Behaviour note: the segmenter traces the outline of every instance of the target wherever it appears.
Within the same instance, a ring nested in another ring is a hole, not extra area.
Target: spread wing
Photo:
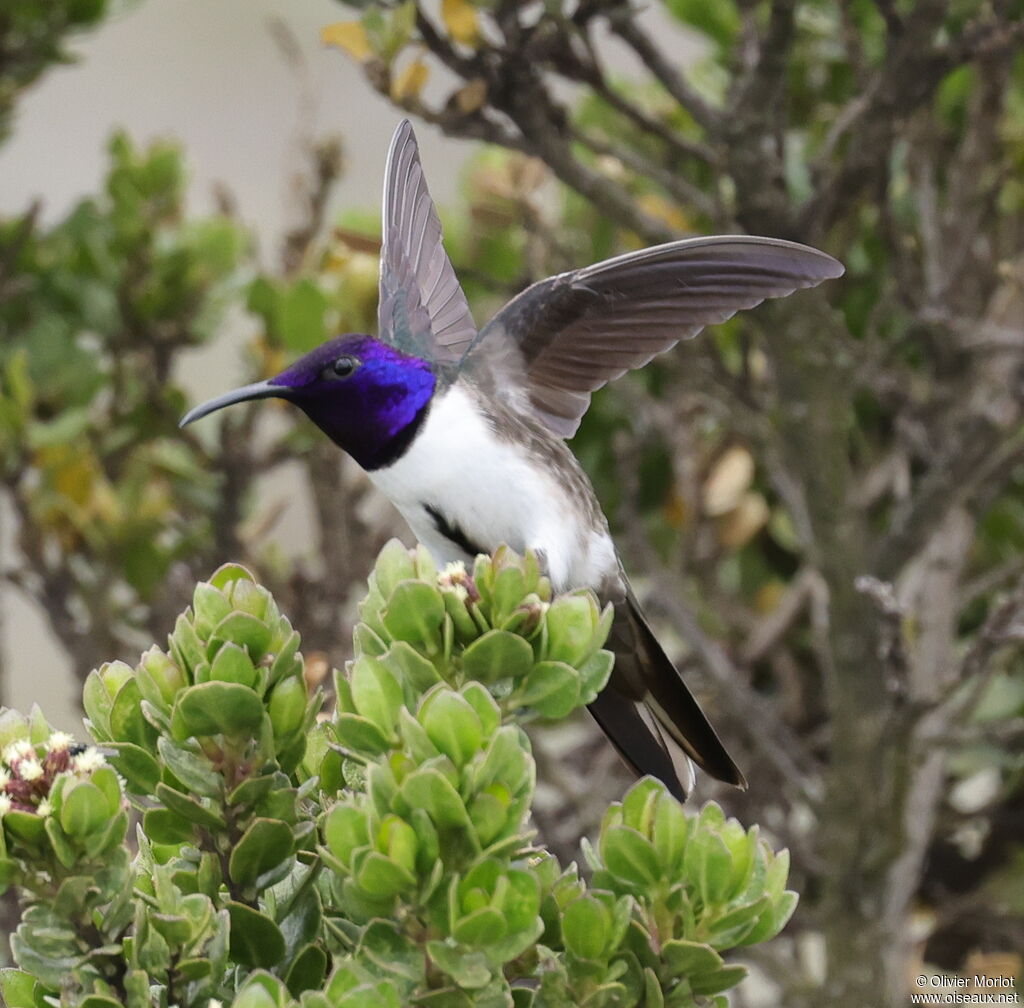
[[[427,187],[412,126],[406,119],[396,129],[390,146],[385,173],[380,281],[379,337],[405,352],[443,364],[457,364],[477,333],[467,302],[443,245],[440,221]]]
[[[593,391],[631,369],[638,368],[683,339],[696,335],[704,326],[724,322],[736,312],[842,275],[844,267],[829,255],[797,243],[753,236],[720,236],[687,239],[637,251],[535,283],[509,302],[484,328],[466,353],[462,366],[479,374],[491,374],[494,384],[522,402],[556,435],[568,438],[575,433]]]

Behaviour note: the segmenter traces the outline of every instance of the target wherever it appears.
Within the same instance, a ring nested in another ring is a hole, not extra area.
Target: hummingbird
[[[181,427],[234,403],[270,397],[290,401],[357,462],[440,564],[472,560],[504,543],[519,552],[532,548],[556,592],[587,587],[614,610],[608,643],[616,658],[608,685],[588,709],[630,768],[659,779],[682,801],[694,785],[693,763],[715,778],[742,788],[746,781],[653,632],[629,584],[592,485],[568,446],[596,389],[736,312],[842,275],[843,265],[825,253],[791,241],[742,235],[689,238],[631,252],[531,284],[478,329],[443,242],[440,220],[428,190],[412,125],[404,120],[394,133],[385,167],[378,334],[341,334],[308,353],[276,376],[227,392],[192,409],[182,418]]]

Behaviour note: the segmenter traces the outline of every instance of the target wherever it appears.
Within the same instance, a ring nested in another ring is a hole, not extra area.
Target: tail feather
[[[688,758],[677,749],[671,739],[666,740],[656,721],[642,702],[633,702],[622,697],[609,686],[587,708],[627,765],[640,775],[649,774],[663,781],[675,797],[684,802],[694,783],[693,769]]]
[[[615,654],[615,664],[609,684],[589,710],[628,764],[641,774],[650,774],[662,780],[677,797],[684,798],[693,784],[688,759],[719,780],[745,789],[747,782],[654,635],[627,583],[623,595],[613,600],[614,618],[608,644]]]

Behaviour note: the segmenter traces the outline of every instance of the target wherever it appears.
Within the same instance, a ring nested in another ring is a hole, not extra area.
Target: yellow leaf
[[[480,36],[478,19],[476,10],[469,0],[442,0],[442,17],[451,38],[455,41],[468,46],[475,47],[479,42]]]
[[[487,82],[482,78],[474,78],[452,95],[452,102],[461,114],[467,115],[476,111],[482,107],[486,100],[488,91]]]
[[[646,193],[639,197],[638,202],[640,206],[647,214],[669,225],[679,231],[689,231],[694,229],[688,218],[678,206],[657,193]]]
[[[754,599],[754,610],[763,615],[773,611],[778,605],[786,592],[786,583],[778,579],[773,579],[762,585],[758,590]]]
[[[124,524],[127,519],[125,508],[113,487],[105,480],[95,484],[89,503],[89,520],[93,523],[97,523],[110,527],[118,527]]]
[[[366,30],[360,21],[348,21],[335,23],[324,27],[321,31],[321,40],[324,44],[338,47],[360,62],[364,62],[374,54]]]
[[[69,461],[55,472],[53,476],[53,486],[57,492],[79,507],[83,507],[89,500],[96,474],[96,470],[91,458],[87,455],[83,455]]]
[[[429,77],[429,68],[422,59],[416,58],[401,71],[392,82],[391,89],[391,97],[395,102],[402,103],[417,99],[422,91]]]
[[[717,526],[718,538],[722,545],[730,549],[739,549],[752,539],[766,524],[770,514],[768,506],[762,495],[756,492],[750,492],[743,495],[735,508],[720,517]]]
[[[748,450],[741,446],[733,446],[726,451],[715,464],[703,486],[703,507],[706,514],[712,516],[723,515],[737,507],[752,482],[754,474],[754,461]]]
[[[665,518],[673,528],[680,529],[686,526],[690,519],[690,510],[683,495],[673,488],[670,493],[665,506]]]

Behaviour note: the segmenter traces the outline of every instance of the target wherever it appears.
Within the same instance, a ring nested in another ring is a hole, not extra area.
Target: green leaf
[[[544,661],[536,664],[528,676],[518,697],[520,703],[524,706],[532,707],[544,717],[555,719],[566,717],[579,703],[580,675],[571,665],[560,661]]]
[[[360,942],[359,953],[380,970],[411,983],[422,983],[424,974],[424,958],[422,950],[417,944],[399,932],[392,922],[381,920],[375,920],[366,927]]]
[[[410,552],[396,537],[386,543],[378,555],[370,579],[378,588],[383,598],[388,599],[401,581],[415,580],[416,576],[414,561]]]
[[[278,926],[266,915],[242,903],[228,901],[227,906],[230,922],[230,955],[239,964],[252,967],[266,967],[274,965],[282,959],[285,953],[285,940]]]
[[[261,876],[275,868],[293,852],[294,840],[291,828],[283,821],[257,817],[250,825],[232,851],[229,862],[229,874],[232,881],[241,886],[252,886]]]
[[[218,798],[225,782],[212,766],[205,756],[198,755],[171,741],[167,736],[161,735],[157,742],[158,753],[175,779],[191,791],[204,797]]]
[[[293,630],[279,647],[277,654],[271,665],[268,685],[272,686],[289,674],[301,675],[303,665],[301,657],[297,652],[300,645],[300,636],[298,632]]]
[[[254,575],[244,566],[229,562],[220,566],[210,577],[208,583],[215,588],[222,590],[227,589],[230,585],[239,580],[255,582]]]
[[[193,674],[196,667],[205,660],[205,649],[190,621],[184,613],[177,618],[175,628],[169,639],[169,644],[172,655],[176,663],[181,669]]]
[[[250,808],[264,798],[275,787],[286,787],[286,778],[276,773],[269,773],[261,776],[248,778],[244,780],[228,795],[226,805],[244,808]]]
[[[464,804],[458,793],[447,778],[435,767],[426,766],[415,770],[406,778],[401,787],[402,796],[412,809],[421,808],[427,811],[433,821],[439,828],[460,827],[469,827],[471,824]]]
[[[598,650],[579,667],[581,684],[580,689],[580,704],[589,704],[602,692],[607,685],[614,665],[614,654],[608,650]]]
[[[453,927],[453,937],[459,942],[472,946],[485,946],[493,944],[505,936],[507,929],[504,916],[498,909],[488,906],[474,911],[463,917]]]
[[[605,865],[615,877],[633,887],[646,888],[661,880],[661,868],[653,846],[638,831],[623,825],[613,826],[602,831],[600,842],[600,852]]]
[[[359,714],[373,722],[385,734],[392,734],[397,724],[399,710],[403,704],[403,693],[400,685],[383,661],[365,655],[355,660],[351,668],[349,679],[353,701]]]
[[[232,641],[228,641],[221,647],[212,660],[209,676],[210,680],[233,683],[239,683],[248,687],[254,687],[257,681],[257,672],[246,651],[240,646]]]
[[[0,969],[0,996],[9,1008],[36,1008],[35,990],[38,982],[34,976],[22,970],[8,967]]]
[[[533,761],[529,754],[529,743],[523,731],[514,725],[504,725],[495,732],[486,750],[484,759],[476,771],[474,783],[477,788],[484,789],[495,783],[501,783],[515,796],[532,789],[535,771]]]
[[[190,958],[177,961],[176,971],[179,976],[187,981],[192,982],[204,979],[212,974],[213,965],[209,959],[203,958]]]
[[[708,943],[717,949],[727,949],[741,944],[743,940],[754,928],[763,912],[771,906],[771,899],[766,895],[762,895],[759,899],[733,908],[712,922],[707,934]]]
[[[81,839],[99,829],[108,819],[110,814],[105,797],[100,790],[90,782],[82,780],[69,782],[63,790],[59,818],[62,829],[70,836]]]
[[[226,824],[220,813],[214,808],[208,808],[195,799],[180,792],[161,782],[155,790],[155,797],[171,810],[188,821],[205,828],[220,831],[226,830]]]
[[[156,759],[145,749],[128,742],[107,742],[106,746],[114,751],[109,759],[114,768],[125,778],[127,789],[137,795],[150,795],[160,779],[160,768]]]
[[[696,872],[702,900],[707,907],[724,902],[730,890],[732,881],[732,857],[722,838],[716,834],[699,828],[691,834],[686,850],[686,865],[693,868]]]
[[[373,900],[386,900],[415,886],[415,879],[409,870],[377,851],[368,851],[361,858],[357,858],[357,865],[355,873],[355,879],[360,888]]]
[[[194,842],[195,836],[194,829],[190,822],[172,810],[166,809],[148,809],[143,816],[142,828],[145,834],[154,844],[169,845],[177,845]]]
[[[424,693],[441,680],[435,665],[421,654],[407,641],[401,640],[391,643],[381,660],[392,672],[398,681],[404,685],[414,697]]]
[[[459,692],[474,709],[480,721],[484,739],[489,739],[497,730],[501,723],[501,711],[497,703],[489,691],[483,686],[476,682],[469,682]]]
[[[663,793],[657,801],[654,811],[654,819],[650,833],[654,848],[661,864],[667,872],[682,864],[689,827],[687,818],[678,802],[669,794]]]
[[[671,939],[663,944],[661,954],[663,960],[671,972],[673,978],[692,978],[716,972],[723,964],[720,955],[706,943],[677,939]]]
[[[109,729],[112,740],[132,743],[146,750],[152,750],[155,746],[158,732],[155,727],[146,720],[141,711],[141,694],[134,677],[122,684],[115,695],[109,714]]]
[[[645,967],[644,972],[644,983],[645,993],[644,1004],[645,1008],[664,1008],[665,1001],[662,987],[654,970],[649,967]]]
[[[506,676],[517,680],[527,675],[533,666],[534,658],[533,649],[524,638],[508,631],[494,629],[487,632],[467,647],[462,656],[462,668],[465,676],[488,684]]]
[[[206,652],[206,658],[212,658],[225,642],[231,642],[243,647],[254,664],[258,662],[266,653],[272,639],[272,630],[264,622],[247,612],[233,611],[219,622],[212,633]]]
[[[296,954],[285,976],[285,982],[292,996],[298,998],[304,990],[319,990],[323,986],[328,964],[328,956],[318,944],[308,944]]]
[[[485,847],[494,841],[506,828],[511,800],[507,789],[499,784],[491,785],[488,790],[475,796],[470,802],[468,810],[476,836],[481,847]],[[519,823],[512,823],[513,829]]]
[[[80,1008],[124,1008],[123,1003],[115,997],[102,994],[93,993],[82,999],[80,1003]]]
[[[484,740],[479,718],[471,704],[462,696],[441,686],[426,696],[416,717],[426,730],[429,738],[438,751],[448,756],[457,767],[463,767],[480,749]]]
[[[29,846],[37,844],[42,840],[45,832],[44,819],[40,816],[34,813],[16,810],[6,812],[3,818],[3,828],[16,838]]]
[[[725,965],[716,972],[689,980],[693,993],[702,996],[707,996],[715,994],[733,987],[742,981],[747,975],[746,967],[739,965]]]
[[[222,734],[233,737],[258,735],[262,726],[264,708],[260,698],[252,689],[236,683],[206,682],[189,688],[180,694],[174,706],[171,719],[171,732],[174,739],[180,741],[192,736],[201,737]]]
[[[323,828],[324,841],[331,854],[344,865],[350,866],[354,851],[369,844],[368,819],[364,812],[352,806],[338,803],[332,808],[325,818]]]
[[[232,607],[225,593],[210,583],[200,583],[195,586],[193,597],[194,628],[197,635],[201,638],[208,638],[216,626],[231,613]]]
[[[798,897],[796,893],[791,891],[786,891],[780,895],[772,905],[764,911],[753,928],[737,945],[742,946],[750,945],[770,940],[782,930],[794,912],[798,902]]]
[[[337,713],[335,719],[336,735],[341,746],[356,752],[370,753],[375,755],[385,752],[390,746],[389,740],[375,723],[364,717],[347,713]]]
[[[366,654],[373,657],[382,657],[387,650],[387,644],[366,622],[358,622],[353,630],[353,652],[356,659]]]
[[[442,622],[445,616],[444,604],[438,589],[422,582],[409,580],[400,582],[387,600],[382,615],[382,623],[393,640],[404,640],[415,647],[425,649],[428,654],[433,654],[440,650]]]
[[[482,989],[491,980],[492,972],[484,953],[467,951],[440,941],[428,941],[427,951],[433,961],[441,971],[451,977],[459,987],[469,990]]]
[[[301,730],[305,721],[306,710],[310,700],[304,679],[300,676],[291,675],[278,683],[271,692],[267,708],[279,752],[282,747],[282,742],[289,739]]]
[[[418,847],[416,831],[400,817],[394,814],[385,815],[377,834],[376,848],[394,862],[410,872],[414,871]]]
[[[585,895],[569,904],[562,913],[562,935],[567,950],[573,955],[582,959],[599,960],[605,953],[611,932],[611,913],[603,903],[593,896]]]
[[[556,597],[546,613],[547,643],[545,657],[552,661],[560,661],[574,667],[583,662],[595,647],[595,632],[599,623],[600,616],[595,599],[589,591]]]

